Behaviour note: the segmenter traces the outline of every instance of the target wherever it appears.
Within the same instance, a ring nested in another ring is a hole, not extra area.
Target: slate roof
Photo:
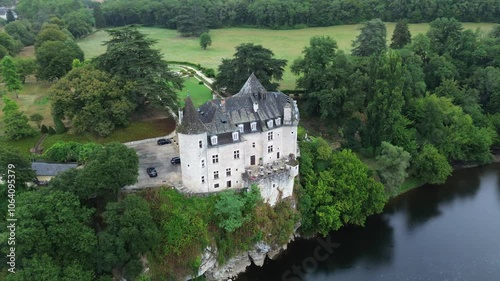
[[[183,118],[181,124],[177,128],[177,132],[184,134],[198,134],[202,133],[206,131],[205,127],[198,117],[198,113],[194,106],[190,97],[188,96],[185,101],[185,106],[183,112]]]
[[[60,173],[70,169],[75,168],[79,165],[75,163],[63,163],[65,164],[57,163],[33,162],[32,162],[32,168],[35,172],[37,176],[55,176]]]
[[[258,80],[256,76],[252,73],[241,89],[236,95],[222,100],[218,99],[209,101],[204,104],[196,111],[191,101],[189,105],[186,99],[186,106],[184,110],[182,123],[177,131],[186,134],[194,134],[193,130],[199,133],[204,131],[209,135],[218,135],[238,131],[237,124],[244,124],[244,132],[250,132],[249,122],[257,122],[257,131],[264,131],[268,130],[266,122],[283,116],[285,105],[290,104],[293,111],[292,118],[298,119],[298,111],[294,105],[293,99],[280,92],[268,92]],[[257,112],[253,109],[258,106]]]

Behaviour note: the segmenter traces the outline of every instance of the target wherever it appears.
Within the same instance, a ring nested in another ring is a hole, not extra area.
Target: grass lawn
[[[44,117],[42,124],[53,126],[53,123],[51,113],[49,95],[49,89],[51,84],[47,82],[35,82],[28,79],[27,83],[22,85],[22,89],[19,93],[18,98],[12,93],[8,93],[6,96],[15,101],[18,105],[21,111],[25,112],[28,117],[33,114],[38,113]],[[0,127],[0,137],[4,134],[3,112],[0,111]],[[0,98],[0,108],[3,108],[4,104],[3,100]],[[6,90],[4,85],[0,85],[0,91],[4,91]],[[33,122],[32,126],[37,126]]]
[[[274,30],[250,28],[231,28],[211,30],[212,44],[207,50],[200,49],[198,38],[187,38],[179,36],[176,30],[148,27],[140,28],[142,32],[159,41],[155,47],[162,51],[166,60],[177,61],[187,61],[195,63],[199,63],[203,66],[216,69],[221,62],[222,58],[231,58],[237,45],[248,42],[259,44],[272,50],[277,58],[287,59],[289,65],[297,58],[308,44],[311,37],[317,35],[329,35],[337,41],[339,48],[349,52],[351,48],[351,44],[358,34],[361,24],[354,25],[343,25],[327,27],[308,28],[296,30]],[[109,39],[106,32],[101,30],[77,42],[85,53],[86,58],[91,58],[103,53],[106,48],[101,44]],[[287,67],[281,86],[282,89],[295,89],[295,77]],[[478,28],[485,32],[489,31],[495,24],[491,23],[463,23],[464,28],[474,30]],[[424,33],[428,30],[430,24],[409,24],[410,30],[413,35]],[[395,23],[386,23],[389,42],[393,32]]]
[[[197,83],[200,81],[195,78],[189,78],[184,80],[184,88],[178,94],[179,100],[182,107],[184,106],[184,101],[188,94],[188,92],[195,106],[198,107],[203,104],[207,101],[212,99],[212,94],[210,90],[205,85]]]
[[[113,142],[127,142],[144,139],[165,136],[172,132],[175,127],[175,121],[172,119],[164,119],[156,119],[132,122],[127,128],[121,128],[116,130],[108,137],[104,138],[89,134],[71,135],[72,134],[50,135],[44,140],[42,145],[46,150],[58,141],[73,141],[81,143],[92,142],[102,143],[103,144]],[[17,148],[25,155],[30,155],[30,149],[34,147],[41,135],[34,137],[16,141],[10,140],[0,137],[0,145],[5,145]]]

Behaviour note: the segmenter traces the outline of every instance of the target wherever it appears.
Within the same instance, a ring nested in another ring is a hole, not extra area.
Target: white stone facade
[[[183,186],[188,192],[197,193],[206,193],[222,191],[228,189],[236,189],[247,188],[252,184],[256,184],[260,187],[262,196],[269,204],[274,205],[280,197],[285,198],[292,195],[295,176],[298,174],[298,165],[295,158],[298,153],[297,148],[297,137],[298,111],[296,102],[282,93],[266,93],[260,96],[263,88],[253,75],[238,94],[225,100],[216,100],[210,101],[196,110],[190,100],[186,100],[186,107],[182,113],[178,130],[179,150],[180,154]]]

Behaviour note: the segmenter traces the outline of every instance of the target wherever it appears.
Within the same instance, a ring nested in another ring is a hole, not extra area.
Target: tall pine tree
[[[409,30],[407,22],[403,20],[404,21],[398,21],[395,27],[391,41],[391,43],[390,47],[394,49],[400,49],[411,42],[411,34]]]

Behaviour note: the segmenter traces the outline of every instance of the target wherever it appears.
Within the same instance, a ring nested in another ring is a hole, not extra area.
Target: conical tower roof
[[[199,134],[206,132],[206,128],[198,117],[198,113],[194,106],[194,105],[189,95],[185,100],[185,106],[183,112],[183,116],[181,124],[177,128],[177,132],[182,134],[186,134],[190,135]]]
[[[266,94],[268,92],[267,91],[260,82],[254,74],[255,73],[252,73],[240,90],[235,96],[252,95],[262,94]]]

